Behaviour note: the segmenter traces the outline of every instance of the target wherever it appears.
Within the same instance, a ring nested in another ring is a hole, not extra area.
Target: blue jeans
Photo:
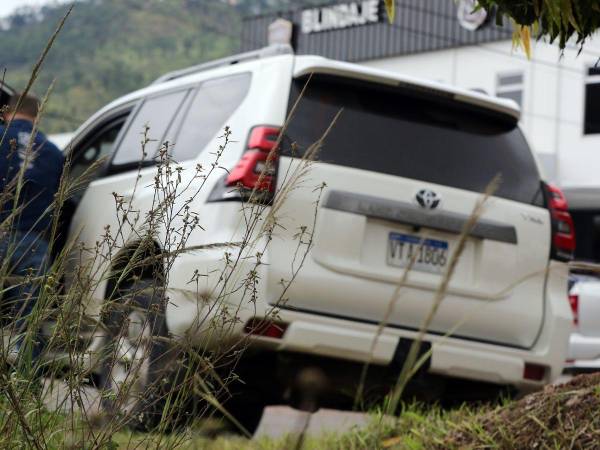
[[[8,275],[12,277],[25,277],[14,286],[5,286],[5,290],[10,287],[4,294],[3,302],[11,302],[11,317],[14,321],[14,333],[21,335],[26,331],[28,317],[31,313],[38,299],[41,282],[37,277],[44,275],[47,269],[48,251],[48,241],[36,232],[28,232],[14,231],[0,241],[0,257],[3,263],[8,262]],[[36,349],[39,345],[34,345],[34,354],[39,353]],[[33,280],[26,280],[29,275]]]

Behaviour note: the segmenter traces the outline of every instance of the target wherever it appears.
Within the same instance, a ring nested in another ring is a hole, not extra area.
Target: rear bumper
[[[537,388],[555,379],[562,373],[567,336],[559,332],[551,334],[551,342],[539,342],[533,349],[520,349],[480,342],[429,334],[425,335],[424,341],[431,345],[431,357],[428,367],[429,373],[493,383],[510,385],[527,390]],[[377,332],[376,326],[291,311],[281,311],[280,316],[282,320],[291,323],[281,340],[260,337],[252,338],[255,345],[268,347],[278,351],[290,351],[362,362],[369,361],[377,365],[390,365],[394,360],[395,353],[401,338],[415,339],[417,333],[413,331],[385,328],[374,346],[373,342]],[[545,377],[539,381],[526,380],[523,376],[526,362],[546,366]]]
[[[568,360],[564,368],[564,372],[573,374],[587,372],[593,372],[600,371],[600,358],[596,359],[580,360]]]
[[[569,350],[567,363],[565,367],[566,370],[600,369],[600,337],[591,337],[583,335],[579,333],[572,333],[569,342]]]

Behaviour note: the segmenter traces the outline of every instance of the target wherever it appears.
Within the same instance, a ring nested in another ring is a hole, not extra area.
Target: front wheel
[[[172,412],[183,411],[183,408],[177,408],[177,402],[182,402],[181,392],[177,392],[174,380],[178,378],[176,361],[181,354],[169,338],[165,318],[166,304],[167,300],[163,288],[158,286],[151,280],[140,279],[129,283],[117,290],[114,300],[107,300],[103,310],[103,318],[106,334],[100,377],[100,387],[102,391],[102,407],[110,414],[118,416],[121,421],[136,429],[145,431],[171,425],[181,418],[173,417]]]

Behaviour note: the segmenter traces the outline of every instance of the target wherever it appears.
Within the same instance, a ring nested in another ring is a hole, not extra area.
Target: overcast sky
[[[0,17],[5,17],[11,14],[16,9],[21,6],[37,6],[50,3],[64,2],[66,0],[0,0]]]

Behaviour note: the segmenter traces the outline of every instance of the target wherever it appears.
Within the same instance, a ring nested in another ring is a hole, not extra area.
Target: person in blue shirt
[[[34,96],[28,95],[24,96],[19,104],[19,94],[10,99],[8,108],[4,113],[4,125],[0,127],[0,258],[12,277],[22,277],[18,283],[2,301],[11,301],[12,318],[14,322],[14,335],[7,357],[10,362],[16,362],[20,354],[28,317],[32,312],[38,297],[40,281],[38,277],[43,276],[49,265],[49,229],[52,223],[54,198],[59,186],[63,168],[64,159],[60,150],[48,140],[42,132],[34,132],[34,123],[39,113],[39,101]],[[36,357],[39,352],[40,345],[33,343],[33,353]],[[33,340],[38,341],[36,332]]]

